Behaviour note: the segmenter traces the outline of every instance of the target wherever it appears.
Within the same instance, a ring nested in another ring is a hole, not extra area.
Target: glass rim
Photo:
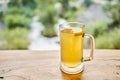
[[[65,22],[60,24],[59,23],[59,27],[63,25],[70,24],[76,24],[83,25],[79,27],[85,27],[85,24],[82,22]]]

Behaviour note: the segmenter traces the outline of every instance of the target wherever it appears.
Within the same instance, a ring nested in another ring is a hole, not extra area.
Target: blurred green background
[[[0,49],[4,50],[17,49],[28,49],[29,44],[30,46],[30,41],[28,37],[29,34],[31,30],[30,24],[32,23],[32,18],[37,15],[38,17],[38,21],[44,25],[44,26],[43,30],[38,33],[43,35],[42,36],[49,38],[51,38],[57,36],[57,34],[54,28],[54,25],[59,22],[57,21],[62,18],[67,21],[77,21],[84,22],[86,25],[86,33],[92,34],[95,38],[95,40],[96,48],[101,49],[120,49],[120,0],[4,0],[0,1]],[[97,8],[97,7],[101,9],[105,15],[105,16],[106,17],[96,18],[101,16],[98,14],[101,14]],[[92,13],[92,11],[96,13],[97,14],[94,14],[92,18],[90,14],[89,15],[90,10]],[[90,7],[92,6],[93,8]]]

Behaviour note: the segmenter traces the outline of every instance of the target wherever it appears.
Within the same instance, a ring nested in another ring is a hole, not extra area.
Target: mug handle
[[[93,55],[95,47],[94,38],[93,36],[89,34],[85,34],[85,37],[90,38],[91,45],[90,56],[88,57],[83,58],[83,61],[89,61],[93,59]]]

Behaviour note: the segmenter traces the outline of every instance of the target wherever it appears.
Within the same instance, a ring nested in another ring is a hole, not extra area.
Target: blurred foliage
[[[29,44],[29,42],[27,38],[28,30],[29,29],[22,28],[16,27],[18,28],[11,29],[7,29],[3,31],[0,32],[0,49],[27,49],[27,48]]]
[[[1,11],[0,12],[0,21],[3,21],[4,17],[4,13]]]
[[[4,12],[5,14],[4,15],[4,19],[3,20],[6,27],[10,29],[12,28],[21,27],[30,28],[31,19],[33,15],[32,10],[35,9],[36,5],[35,1],[33,0],[16,0],[18,1],[14,0],[10,0],[10,2],[8,4],[8,9]]]
[[[111,23],[110,27],[120,27],[120,0],[116,0],[116,3],[115,4],[111,3],[114,1],[110,0],[107,0],[107,4],[103,6],[105,11],[110,18],[112,18],[113,22]]]
[[[74,21],[76,17],[76,13],[78,10],[79,9],[74,6],[73,6],[71,7],[70,7],[68,11],[64,12],[63,13],[63,18],[64,18],[68,21]]]
[[[56,36],[56,32],[54,30],[54,25],[57,21],[57,17],[55,17],[56,13],[55,14],[55,9],[53,5],[49,6],[46,6],[44,10],[40,13],[40,22],[42,22],[45,27],[43,31],[42,30],[42,35],[48,37],[52,37]]]
[[[10,15],[6,15],[4,18],[4,22],[7,28],[12,29],[10,28],[22,27],[29,28],[30,22],[31,24],[31,20],[25,17],[25,15],[13,14],[15,15],[8,14]]]
[[[57,22],[57,21],[61,16],[57,16],[56,13],[56,11],[55,6],[56,2],[61,2],[64,8],[63,7],[62,12],[63,10],[62,17],[67,18],[68,18],[68,16],[70,17],[72,15],[70,14],[74,15],[71,13],[69,12],[65,14],[64,12],[69,9],[68,8],[69,6],[67,5],[69,5],[68,1],[69,2],[68,0],[48,0],[50,1],[46,0],[38,0],[40,1],[36,0],[37,3],[41,3],[41,5],[38,5],[37,11],[36,9],[34,13],[38,13],[37,14],[39,13],[40,18],[40,22],[42,22],[45,27],[43,31],[42,30],[42,35],[48,37],[52,37],[56,36],[56,32],[54,30],[54,26]],[[38,11],[39,9],[40,11],[41,12]],[[69,14],[69,15],[65,15],[68,14]]]
[[[103,32],[105,33],[103,35],[99,35],[96,39],[96,48],[100,48],[105,49],[103,48],[112,49],[120,49],[120,44],[119,46],[120,42],[120,36],[119,38],[120,34],[120,0],[115,0],[118,1],[114,4],[113,5],[112,0],[107,0],[107,4],[103,6],[105,11],[109,18],[110,17],[112,20],[112,22],[106,26],[108,26],[107,32]]]
[[[83,4],[82,5],[86,7],[88,7],[94,2],[91,0],[83,0]]]
[[[26,7],[30,7],[30,9],[35,9],[36,8],[36,4],[35,0],[10,0],[10,2],[8,4],[9,7],[19,7],[23,6]]]
[[[108,23],[103,21],[95,21],[90,24],[90,27],[87,28],[87,32],[91,34],[95,37],[96,48],[103,49],[120,49],[120,44],[119,46],[120,42],[120,36],[119,38],[120,34],[120,2],[119,0],[114,4],[110,3],[113,1],[111,0],[107,0],[107,2],[106,0],[107,4],[103,6],[104,9],[108,17],[109,17],[113,20]]]
[[[50,23],[54,25],[57,21],[56,22],[54,18],[56,17],[54,17],[56,14],[55,9],[53,5],[50,6],[46,6],[44,10],[40,13],[40,20],[44,25],[49,24],[50,24]]]
[[[120,49],[120,44],[119,46],[120,42],[120,29],[117,28],[115,29],[103,34],[104,35],[99,35],[96,39],[96,48],[105,49]]]
[[[32,18],[33,14],[31,11],[31,9],[27,7],[11,7],[6,11],[6,15],[9,14],[13,14],[11,15],[18,14],[26,16],[26,18]]]
[[[8,8],[5,10],[0,12],[0,16],[1,20],[0,21],[4,23],[4,28],[5,26],[4,30],[1,30],[0,33],[0,49],[27,49],[29,43],[26,37],[27,37],[30,26],[32,15],[33,17],[32,10],[35,8],[36,4],[35,5],[34,0],[10,0],[10,2],[8,4]]]
[[[45,27],[45,28],[42,32],[43,36],[50,37],[54,37],[56,34],[53,28],[54,28],[55,22],[56,24],[59,18],[63,18],[69,21],[71,21],[75,20],[76,15],[75,14],[75,13],[78,9],[74,6],[70,7],[69,4],[69,0],[53,0],[49,1],[47,0],[43,0],[45,1],[40,1],[38,2],[42,4],[38,6],[40,7],[39,8],[41,11],[39,15],[40,15],[40,22],[42,22]],[[58,16],[57,17],[55,6],[56,2],[60,2],[62,5],[62,13]],[[37,9],[36,12],[38,12]],[[44,10],[43,8],[44,6]],[[53,31],[50,31],[51,30]]]
[[[69,4],[69,0],[59,0],[62,4],[64,8],[65,11],[68,11],[70,7]]]
[[[41,33],[43,33],[41,34],[47,37],[52,37],[57,36],[55,31],[53,27],[49,27],[45,28]]]
[[[93,35],[95,38],[99,36],[97,35],[102,35],[108,28],[108,23],[107,23],[103,21],[94,21],[94,23],[93,21],[87,29],[87,32]]]
[[[86,27],[86,32],[93,35],[95,38],[95,40],[96,48],[101,49],[120,49],[120,44],[119,46],[120,42],[120,36],[119,38],[120,34],[120,28],[115,28],[113,29],[109,28],[110,23],[105,22],[101,21],[95,21],[93,22],[92,22],[90,26],[87,28]]]
[[[76,5],[70,5],[71,2],[75,2],[78,0],[10,0],[10,2],[8,4],[8,9],[3,12],[0,12],[0,21],[3,22],[4,22],[5,30],[1,31],[0,32],[0,49],[26,49],[29,43],[26,37],[28,33],[29,29],[26,28],[30,28],[30,24],[33,16],[38,15],[40,16],[39,21],[45,26],[43,31],[41,32],[43,36],[50,37],[52,37],[56,36],[56,32],[54,30],[54,26],[57,22],[59,18],[63,18],[68,21],[76,21],[76,17],[78,17],[78,15],[90,6],[93,2],[93,0],[83,0],[82,7],[76,7]],[[95,37],[96,43],[96,48],[106,48],[111,49],[115,48],[116,49],[120,49],[120,45],[119,47],[120,41],[120,37],[117,36],[120,36],[120,0],[115,0],[118,2],[114,4],[111,4],[112,0],[106,0],[107,4],[103,6],[106,13],[112,20],[112,22],[108,23],[101,21],[95,21],[92,23],[90,25],[87,29],[87,32],[91,34]],[[55,4],[58,3],[58,2],[62,4],[62,10],[60,14],[58,15],[57,16],[57,11],[55,8]],[[21,33],[22,31],[22,35]]]

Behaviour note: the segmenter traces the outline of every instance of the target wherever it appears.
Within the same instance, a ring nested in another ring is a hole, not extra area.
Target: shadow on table
[[[82,78],[81,78],[83,73],[84,72],[82,72],[78,74],[67,74],[61,71],[62,79],[63,80],[82,80]]]

